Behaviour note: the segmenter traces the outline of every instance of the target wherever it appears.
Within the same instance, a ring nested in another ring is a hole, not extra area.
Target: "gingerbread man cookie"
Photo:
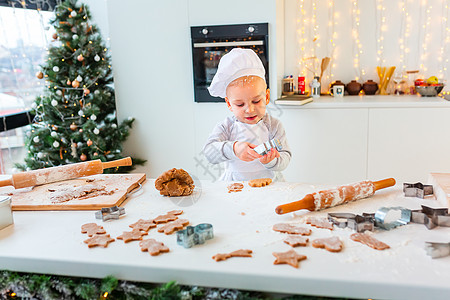
[[[121,239],[126,243],[127,243],[134,240],[142,240],[142,236],[144,235],[148,235],[148,233],[144,231],[140,231],[139,229],[134,229],[131,231],[125,231],[121,234],[123,235],[118,236],[117,239]]]
[[[178,219],[174,221],[166,224],[158,228],[158,232],[163,232],[167,235],[171,234],[174,232],[182,229],[189,224],[189,220],[185,219]]]
[[[326,238],[316,239],[312,241],[312,246],[316,248],[324,248],[329,251],[332,252],[339,252],[343,249],[343,244],[341,240],[337,237],[329,237],[331,238]]]
[[[212,257],[214,260],[218,262],[219,261],[225,260],[232,257],[252,257],[252,255],[251,255],[253,251],[248,249],[241,249],[228,253],[221,253],[217,254]]]
[[[145,239],[147,240],[142,240],[139,244],[141,248],[141,251],[145,252],[146,251],[150,253],[150,255],[155,256],[160,254],[161,253],[169,252],[170,251],[168,247],[166,246],[161,242],[159,242],[154,239]]]
[[[152,220],[154,221],[153,222],[157,224],[170,222],[175,220],[178,219],[177,215],[179,215],[183,213],[183,211],[181,210],[174,210],[164,214],[166,215],[161,215]]]
[[[106,232],[103,227],[104,226],[98,225],[95,223],[88,223],[81,226],[81,233],[87,233],[88,236],[91,237],[95,234],[105,234]]]
[[[329,222],[328,220],[324,218],[308,217],[306,221],[306,223],[318,228],[333,230],[333,223]]]
[[[152,221],[154,220],[149,220],[139,219],[138,221],[128,226],[130,227],[134,229],[135,229],[148,232],[151,228],[155,228],[157,225]]]
[[[297,252],[291,249],[292,250],[290,250],[286,252],[275,252],[271,253],[276,257],[276,259],[273,264],[288,264],[298,269],[299,261],[307,259],[307,256],[298,254]]]
[[[291,235],[283,241],[285,243],[293,247],[303,246],[307,246],[307,244],[309,240],[308,238],[301,236],[297,236]]]
[[[273,182],[271,178],[261,178],[259,179],[250,180],[248,183],[251,187],[263,187],[268,185]]]
[[[354,241],[359,242],[377,250],[384,250],[390,248],[390,246],[380,241],[365,233],[354,233],[349,237]]]
[[[109,245],[108,244],[114,241],[115,241],[115,239],[110,237],[110,235],[108,234],[98,235],[96,234],[84,241],[88,246],[90,248],[98,246],[105,248]]]
[[[311,230],[310,229],[297,226],[285,223],[278,223],[273,226],[273,230],[276,231],[284,233],[292,234],[309,235],[311,234]]]

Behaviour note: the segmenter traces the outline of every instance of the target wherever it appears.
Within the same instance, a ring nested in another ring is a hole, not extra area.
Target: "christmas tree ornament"
[[[72,83],[72,87],[77,88],[79,87],[79,82],[76,80],[75,79]]]
[[[94,156],[98,156],[98,153],[96,152],[93,153]]]
[[[84,114],[83,110],[79,110],[78,113],[79,116],[83,116]]]
[[[98,135],[99,133],[100,132],[98,128],[95,128],[93,131],[94,134]]]
[[[58,126],[54,125],[52,125],[52,129],[55,131],[59,130],[58,129]]]
[[[95,90],[94,93],[95,95],[99,95],[100,93],[100,91],[99,90]]]
[[[59,72],[59,70],[60,70],[58,66],[55,66],[51,69],[55,72]]]
[[[93,143],[90,139],[87,141],[87,146],[91,146]]]
[[[77,147],[77,143],[72,143],[71,146],[71,153],[72,157],[76,158],[77,157],[77,153],[76,149]]]
[[[54,141],[53,144],[54,147],[57,148],[59,147],[60,143],[58,141]]]
[[[81,62],[82,60],[83,62],[84,58],[82,54],[80,54],[79,56],[78,54],[77,60]]]
[[[52,100],[51,103],[51,105],[55,107],[56,105],[57,107],[58,103],[56,100]]]
[[[84,88],[84,95],[86,96],[90,94],[90,90],[86,88]]]
[[[73,132],[74,131],[78,128],[76,124],[74,123],[73,122],[70,126],[70,128]]]
[[[40,141],[39,136],[35,136],[33,139],[34,142],[37,143]]]
[[[62,91],[61,90],[57,90],[56,93],[58,96],[62,96]]]
[[[73,40],[76,40],[80,37],[76,34],[74,34],[72,37]]]
[[[71,147],[76,148],[77,148],[77,143],[73,142],[71,145]]]
[[[94,60],[97,62],[101,61],[100,60],[100,56],[98,54],[94,56]]]
[[[74,11],[73,10],[70,14],[71,17],[76,17],[77,15],[78,14]]]
[[[80,156],[80,160],[85,161],[87,160],[87,156],[85,154],[81,154]]]
[[[114,129],[118,128],[116,127],[118,126],[114,123],[110,126]]]
[[[78,82],[81,82],[83,79],[79,74],[76,79]]]
[[[55,41],[58,37],[57,33],[54,33],[52,36],[52,37]]]
[[[78,148],[80,148],[84,145],[83,144],[82,142],[78,142],[77,145]]]
[[[97,116],[93,114],[93,116],[92,114],[90,118],[93,122],[94,121],[97,119]]]
[[[36,73],[36,77],[39,79],[42,79],[44,76],[43,72],[40,71]]]
[[[68,78],[67,82],[66,82],[69,87],[70,85],[71,87],[72,83]]]
[[[37,155],[38,158],[40,159],[44,157],[44,154],[41,152],[40,151]]]
[[[51,135],[52,137],[56,138],[58,136],[57,132],[53,131],[52,130]]]
[[[83,131],[83,129],[79,129],[79,133],[82,133]]]

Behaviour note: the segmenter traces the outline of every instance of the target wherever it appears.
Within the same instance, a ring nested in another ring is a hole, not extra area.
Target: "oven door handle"
[[[260,40],[258,41],[245,41],[225,42],[212,42],[198,43],[194,43],[194,48],[199,48],[214,47],[218,47],[237,46],[249,46],[264,45],[264,41]]]

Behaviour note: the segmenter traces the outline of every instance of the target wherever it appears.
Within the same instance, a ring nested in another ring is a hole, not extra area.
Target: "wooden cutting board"
[[[101,174],[58,182],[27,188],[18,189],[12,192],[12,210],[18,211],[31,210],[96,210],[105,207],[119,206],[127,197],[128,193],[138,188],[140,183],[144,182],[146,178],[145,173],[138,173],[136,174]]]
[[[437,200],[444,206],[449,208],[449,214],[450,212],[450,173],[431,173],[429,176],[429,183],[433,185],[433,192]]]

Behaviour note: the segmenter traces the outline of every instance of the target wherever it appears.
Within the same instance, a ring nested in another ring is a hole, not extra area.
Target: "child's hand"
[[[259,159],[261,163],[266,164],[270,162],[274,159],[280,157],[280,155],[278,151],[276,149],[272,148],[268,153],[260,158]]]
[[[248,162],[263,157],[253,150],[256,146],[256,145],[246,142],[237,142],[233,144],[233,149],[236,155],[240,160]]]

